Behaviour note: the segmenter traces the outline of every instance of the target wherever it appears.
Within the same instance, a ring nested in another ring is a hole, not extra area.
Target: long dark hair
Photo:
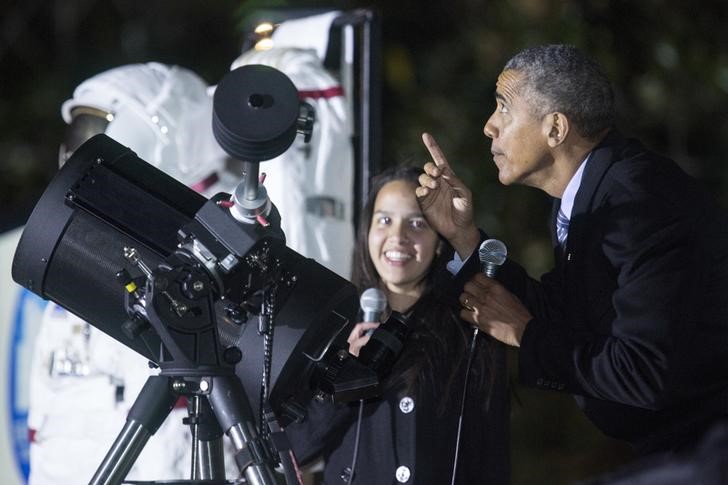
[[[412,328],[403,352],[385,384],[385,388],[402,386],[410,392],[416,393],[420,386],[444,383],[437,411],[442,414],[453,397],[459,399],[459,394],[452,386],[462,373],[472,331],[457,317],[458,307],[456,300],[447,293],[447,280],[452,277],[446,268],[446,263],[453,258],[453,248],[440,236],[440,247],[422,282],[423,290],[419,299],[408,312],[410,316],[409,321]],[[369,255],[368,238],[375,202],[381,188],[390,182],[399,180],[412,183],[413,196],[422,168],[410,166],[398,166],[386,170],[371,179],[371,187],[360,218],[353,262],[352,280],[361,292],[370,287],[382,288],[382,281]],[[471,375],[474,379],[474,388],[485,392],[493,378],[492,357],[489,344],[483,339],[479,339],[479,346],[474,357]]]

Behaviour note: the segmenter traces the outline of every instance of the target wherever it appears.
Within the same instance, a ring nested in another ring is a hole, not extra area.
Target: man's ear
[[[544,119],[544,130],[547,135],[547,139],[549,146],[553,148],[561,144],[567,137],[570,131],[570,123],[568,118],[561,112],[554,112],[547,115]]]

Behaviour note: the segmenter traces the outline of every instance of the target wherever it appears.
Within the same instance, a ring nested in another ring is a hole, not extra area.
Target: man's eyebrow
[[[495,99],[498,101],[505,102],[503,103],[507,102],[507,100],[500,92],[496,91],[495,90],[494,95]]]

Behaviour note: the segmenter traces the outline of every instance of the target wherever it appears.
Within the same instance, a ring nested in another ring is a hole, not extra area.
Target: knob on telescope
[[[314,116],[313,107],[300,101],[297,88],[286,75],[272,67],[256,64],[239,67],[225,75],[216,88],[213,103],[213,133],[220,146],[230,155],[239,160],[251,162],[259,162],[274,158],[286,151],[293,142],[297,133],[303,133],[306,141],[310,139]]]

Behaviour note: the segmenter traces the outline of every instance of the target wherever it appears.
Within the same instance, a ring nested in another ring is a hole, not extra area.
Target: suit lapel
[[[598,188],[610,166],[614,163],[616,158],[614,154],[624,142],[624,138],[616,131],[612,131],[605,138],[592,152],[584,171],[581,183],[575,198],[569,225],[569,234],[567,242],[567,253],[571,254],[571,259],[578,258],[581,253],[581,246],[586,228],[587,215],[593,210],[594,199]]]

